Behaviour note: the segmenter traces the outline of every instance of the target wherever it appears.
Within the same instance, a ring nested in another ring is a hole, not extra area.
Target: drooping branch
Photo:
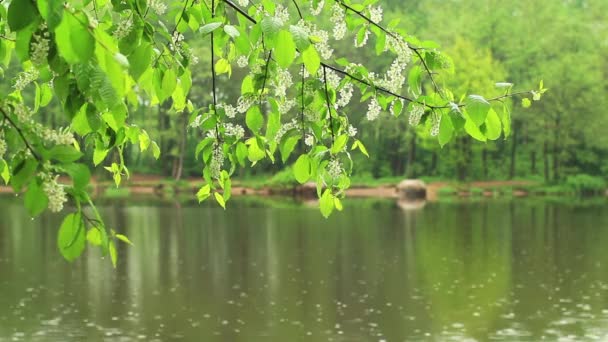
[[[334,143],[335,139],[334,127],[333,122],[333,118],[331,110],[331,106],[328,88],[328,85],[326,71],[327,68],[324,66],[322,67],[323,71],[323,76],[325,92],[326,101],[330,123],[329,122],[331,132],[332,140],[332,144]]]
[[[403,39],[392,32],[378,23],[375,22],[369,17],[345,3],[341,0],[333,0],[337,3],[344,7],[348,11],[350,11],[356,14],[362,18],[370,24],[376,27],[386,34],[398,41]],[[408,48],[414,52],[417,56],[421,62],[424,68],[426,73],[429,77],[435,91],[435,92],[440,93],[439,88],[433,76],[433,73],[428,66],[421,53],[422,48],[414,47],[408,44]]]
[[[21,128],[15,123],[4,109],[4,108],[0,107],[0,111],[2,114],[5,120],[9,122],[9,123],[17,132],[21,139],[24,143],[26,147],[38,161],[42,160],[40,156],[38,155],[25,136]]]
[[[406,96],[398,94],[383,87],[374,84],[352,74],[346,71],[321,61],[320,65],[324,68],[330,69],[343,75],[360,84],[371,87],[375,90],[405,101],[412,102],[423,106],[431,110],[447,109],[454,108],[454,103],[450,102],[443,105],[432,105],[425,102],[416,100]],[[364,14],[345,4],[340,0],[333,0],[355,13],[363,18],[367,21],[395,39],[402,39],[389,30],[374,22]],[[441,96],[438,86],[435,81],[432,73],[421,54],[424,48],[414,47],[408,44],[409,49],[413,51],[418,56],[436,91]],[[221,0],[243,17],[253,24],[257,24],[257,20],[250,15],[231,0]],[[488,102],[499,101],[505,98],[519,95],[530,94],[532,91],[521,91],[523,92],[512,93],[503,95],[493,98],[487,99]],[[466,107],[466,103],[455,104],[458,108],[462,108]],[[293,0],[294,3],[297,7],[297,3]]]

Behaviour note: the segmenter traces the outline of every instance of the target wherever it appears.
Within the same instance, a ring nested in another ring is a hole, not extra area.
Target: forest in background
[[[365,120],[367,106],[352,104],[347,108],[351,122],[357,123],[359,139],[364,142],[370,156],[354,155],[355,163],[354,176],[363,179],[390,177],[420,177],[463,181],[478,180],[533,179],[551,183],[559,183],[574,175],[587,175],[605,179],[608,174],[608,121],[604,112],[607,104],[608,71],[608,3],[601,0],[552,0],[530,1],[422,0],[415,2],[403,2],[399,0],[383,0],[385,21],[400,20],[400,25],[413,35],[439,42],[443,51],[451,56],[456,67],[454,74],[439,81],[447,83],[456,93],[502,94],[495,82],[515,83],[514,90],[536,88],[540,79],[549,90],[541,102],[533,102],[531,108],[523,110],[520,105],[512,105],[512,133],[509,138],[483,143],[466,136],[459,137],[443,148],[420,127],[411,127],[405,117],[395,118],[385,112],[374,123]],[[161,148],[160,161],[141,154],[135,144],[125,151],[125,160],[133,173],[151,174],[176,179],[201,176],[201,160],[195,160],[195,148],[203,133],[189,128],[189,114],[169,110],[170,104],[154,108],[142,108],[132,113]],[[193,84],[190,99],[200,105],[210,102],[209,48],[206,39],[193,44],[200,61],[193,69]],[[357,50],[353,53],[351,38],[336,45],[336,54],[354,61],[365,60],[370,67],[386,65],[373,51]],[[237,99],[245,69],[234,68],[232,78],[219,78],[220,99]],[[255,167],[235,171],[238,179],[276,174],[291,164],[271,163],[265,160]],[[66,121],[59,104],[52,104],[41,113],[45,121],[57,127],[66,126]],[[98,175],[107,175],[101,169]]]

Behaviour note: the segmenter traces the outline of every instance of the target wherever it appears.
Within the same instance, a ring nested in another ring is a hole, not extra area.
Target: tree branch
[[[27,148],[38,161],[39,161],[43,160],[41,158],[35,151],[26,138],[23,132],[17,125],[10,117],[6,111],[1,107],[0,106],[0,111],[2,114],[5,120],[9,122],[12,127],[17,131],[22,141],[23,141]]]
[[[331,111],[331,106],[328,89],[328,85],[326,73],[326,68],[327,67],[323,66],[323,75],[325,91],[326,102],[328,110],[328,113],[330,121],[330,126],[332,138],[332,145],[334,144],[335,138],[333,121],[333,117]]]

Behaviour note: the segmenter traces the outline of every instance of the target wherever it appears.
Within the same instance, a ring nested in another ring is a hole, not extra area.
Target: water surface
[[[111,200],[101,208],[109,226],[128,234],[136,247],[120,246],[117,270],[94,249],[71,265],[60,258],[55,239],[61,216],[47,215],[31,221],[16,198],[0,197],[0,341],[161,341],[178,340],[201,341],[556,341],[608,340],[608,206],[607,201],[558,203],[535,200],[496,200],[481,202],[428,203],[421,211],[403,211],[393,201],[361,200],[347,202],[346,209],[325,221],[314,207],[287,199],[279,201],[236,199],[226,212],[215,207],[184,203],[125,200]]]

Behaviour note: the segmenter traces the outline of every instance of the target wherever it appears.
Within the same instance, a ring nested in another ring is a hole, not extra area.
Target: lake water
[[[144,200],[111,200],[101,208],[109,226],[128,234],[136,247],[119,246],[119,266],[115,269],[93,249],[71,265],[62,259],[56,248],[56,233],[62,216],[48,215],[31,221],[18,198],[3,196],[0,200],[0,341],[240,341],[583,341],[608,339],[608,205],[606,201],[559,203],[528,199],[429,203],[421,210],[405,211],[389,200],[349,200],[344,211],[324,220],[316,208],[287,199],[273,200],[235,199],[225,212],[215,206]]]

